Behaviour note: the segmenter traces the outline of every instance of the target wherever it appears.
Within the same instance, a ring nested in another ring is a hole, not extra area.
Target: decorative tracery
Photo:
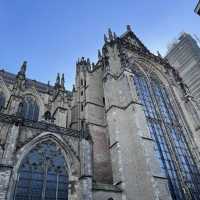
[[[23,100],[21,104],[22,104],[21,113],[24,118],[27,119],[31,120],[36,121],[38,120],[39,112],[39,108],[36,101],[33,97],[29,96],[26,96],[24,100]]]
[[[5,97],[3,93],[4,92],[0,92],[0,112],[5,105]]]
[[[179,122],[179,120],[169,97],[168,92],[166,88],[156,76],[154,75],[148,78],[140,72],[138,70],[134,70],[134,81],[139,98],[141,102],[144,106],[144,110],[150,132],[152,138],[155,142],[154,148],[156,157],[158,158],[163,174],[168,178],[169,187],[171,192],[172,198],[178,200],[184,200],[188,199],[187,192],[192,200],[196,200],[200,198],[200,174],[196,164],[190,151],[190,149],[186,140],[183,133],[183,128]]]
[[[50,141],[43,142],[36,145],[28,154],[23,160],[19,169],[18,176],[17,184],[16,185],[14,199],[17,200],[25,200],[29,199],[34,200],[68,200],[68,179],[67,168],[65,160],[60,148],[57,145],[57,144],[49,140]]]

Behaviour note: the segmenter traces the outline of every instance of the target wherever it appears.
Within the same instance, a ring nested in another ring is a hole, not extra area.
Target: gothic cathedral
[[[159,54],[155,55],[150,52],[127,25],[126,32],[119,37],[109,29],[108,36],[104,36],[104,44],[102,50],[98,52],[98,62],[91,64],[89,59],[82,58],[77,61],[75,83],[72,91],[66,90],[64,84],[65,80],[64,75],[58,75],[54,86],[26,78],[27,63],[25,61],[16,75],[0,69],[0,200],[200,200],[200,157],[199,153],[200,145],[200,106],[191,95],[183,81],[175,69]]]

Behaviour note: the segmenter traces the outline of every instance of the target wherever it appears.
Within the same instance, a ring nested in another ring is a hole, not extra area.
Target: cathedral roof
[[[35,87],[38,91],[39,92],[46,93],[50,92],[48,93],[52,94],[54,90],[54,87],[45,83],[34,80],[27,78],[26,79],[26,86],[27,88],[31,88],[31,87],[35,86]],[[6,84],[9,84],[13,85],[15,83],[16,79],[16,74],[14,74],[4,70],[5,69],[1,69],[0,72],[0,76],[2,77]],[[66,91],[66,92],[68,96],[72,96],[72,92],[67,90]]]

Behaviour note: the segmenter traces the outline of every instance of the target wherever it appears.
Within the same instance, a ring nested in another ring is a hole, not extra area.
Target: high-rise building
[[[186,33],[182,33],[178,40],[177,41],[173,43],[166,56],[166,57],[171,65],[178,71],[180,75],[183,79],[183,81],[189,88],[191,95],[197,99],[195,100],[200,100],[200,49],[198,45],[196,40],[190,35]]]
[[[200,1],[199,1],[195,9],[195,11],[199,16],[200,14]]]
[[[200,144],[199,135],[200,111],[198,105],[190,96],[177,71],[164,59],[160,55],[156,56],[149,51],[132,31],[129,25],[127,31],[119,37],[109,29],[108,36],[104,36],[105,41],[102,50],[98,52],[98,60],[96,64],[91,64],[89,59],[82,58],[77,61],[75,84],[72,91],[67,91],[64,86],[65,78],[58,74],[54,86],[31,80],[26,77],[27,64],[25,61],[16,75],[3,70],[0,70],[0,200],[109,200],[195,200],[200,199],[200,190],[199,151]]]

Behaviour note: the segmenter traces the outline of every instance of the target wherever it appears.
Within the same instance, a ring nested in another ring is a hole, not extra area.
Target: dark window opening
[[[83,111],[84,107],[84,106],[81,102],[81,111]]]
[[[18,111],[21,115],[22,116],[26,119],[30,120],[37,121],[39,116],[39,108],[36,101],[32,98],[32,97],[28,96],[20,103],[19,109],[18,107]]]
[[[36,200],[43,199],[48,200],[52,199],[63,200],[68,200],[68,179],[67,166],[63,155],[61,150],[53,141],[47,141],[42,143],[37,144],[27,155],[23,160],[20,166],[18,173],[18,177],[16,185],[13,199],[17,200],[28,199]]]
[[[105,98],[103,96],[103,104],[105,107]]]

